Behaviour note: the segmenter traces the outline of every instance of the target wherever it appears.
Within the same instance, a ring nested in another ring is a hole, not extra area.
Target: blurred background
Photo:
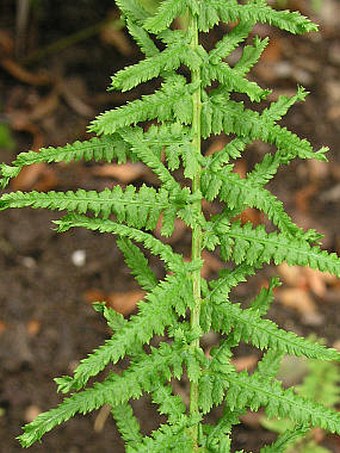
[[[72,372],[78,361],[110,335],[105,324],[91,308],[92,301],[103,300],[128,317],[136,308],[136,303],[143,295],[132,279],[112,238],[79,230],[57,236],[50,223],[58,214],[26,209],[0,213],[0,452],[22,451],[15,439],[20,432],[20,426],[59,402],[52,377]],[[146,84],[126,94],[106,92],[112,74],[126,65],[138,61],[142,55],[128,36],[113,1],[77,0],[66,2],[59,0],[0,0],[0,161],[9,162],[21,151],[63,144],[88,138],[86,126],[95,115],[153,90],[156,85]],[[287,210],[301,227],[319,229],[325,236],[323,248],[340,253],[339,217],[340,179],[340,3],[336,0],[277,0],[270,3],[278,8],[290,7],[310,16],[320,25],[320,32],[297,38],[262,25],[253,29],[258,35],[271,37],[271,42],[251,76],[262,85],[274,89],[271,100],[282,94],[293,94],[299,84],[311,92],[305,103],[295,106],[282,123],[301,136],[309,139],[316,148],[328,145],[330,164],[297,161],[288,168],[283,168],[270,187],[283,201]],[[275,270],[269,267],[233,293],[232,298],[245,304],[278,272],[284,284],[276,293],[276,301],[269,315],[281,326],[304,335],[315,335],[331,346],[340,348],[339,323],[340,283],[331,276],[306,269],[281,265]],[[118,184],[158,184],[150,171],[140,164],[80,164],[35,165],[26,169],[12,184],[11,190],[74,190],[80,187],[99,190]],[[107,407],[94,414],[77,418],[45,437],[43,445],[31,447],[31,452],[124,452],[123,447],[110,419]],[[336,386],[338,371],[333,364],[324,367],[317,363],[308,366],[303,360],[286,359],[281,370],[281,378],[286,385],[300,384],[301,390],[335,408],[339,403]],[[261,414],[249,413],[235,429],[235,449],[245,448],[257,452],[262,444],[275,438],[275,433],[290,424],[270,422]],[[323,453],[340,451],[339,439],[315,429],[302,443],[294,447],[293,452]],[[259,142],[254,144],[236,164],[236,171],[243,175],[271,148]],[[159,419],[151,402],[145,397],[134,406],[146,433],[156,427]],[[259,357],[257,350],[241,345],[234,362],[238,369],[252,369]],[[190,234],[179,221],[170,244],[186,255],[190,253]],[[206,278],[214,278],[223,265],[216,255],[206,253],[204,271]],[[256,224],[266,220],[255,210],[246,210],[241,219]],[[205,152],[212,153],[221,148],[225,138],[217,137],[205,144]],[[228,30],[224,25],[213,30],[212,40]],[[156,7],[156,0],[142,0],[148,9]],[[217,339],[212,335],[204,339],[208,349]],[[186,397],[188,388],[184,385],[176,390]],[[234,63],[240,55],[236,51],[229,62]],[[209,47],[207,35],[201,39]]]

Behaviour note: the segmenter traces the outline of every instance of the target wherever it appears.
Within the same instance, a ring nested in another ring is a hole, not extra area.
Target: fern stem
[[[201,77],[201,71],[198,69],[192,71],[192,84],[197,84],[197,88],[192,96],[193,104],[193,120],[192,124],[193,136],[193,145],[197,155],[201,154],[201,89],[200,85]],[[200,324],[201,298],[201,270],[197,269],[192,273],[193,287],[193,293],[195,305],[191,312],[191,328],[195,331],[199,330]],[[201,201],[198,199],[195,205],[195,211],[197,215],[197,221],[192,230],[192,261],[201,259],[202,245],[202,230],[198,220],[200,218],[202,211]],[[199,411],[198,404],[199,391],[197,382],[191,382],[190,387],[190,412],[191,416],[198,415]],[[191,36],[191,46],[196,49],[199,45],[197,16],[191,15],[188,30]],[[198,169],[192,180],[192,194],[200,192],[201,166],[198,166]],[[198,451],[198,424],[192,428],[192,434],[195,451]],[[195,339],[190,346],[194,349],[199,349],[199,339]]]

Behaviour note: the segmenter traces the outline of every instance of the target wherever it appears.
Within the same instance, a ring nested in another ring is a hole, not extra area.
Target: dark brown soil
[[[106,325],[86,301],[87,291],[98,289],[106,293],[136,289],[112,237],[76,230],[59,236],[53,229],[51,219],[59,218],[57,214],[26,209],[1,213],[0,224],[0,452],[9,453],[22,450],[14,438],[21,433],[20,427],[36,414],[57,404],[59,400],[52,378],[72,372],[78,361],[110,335]],[[340,136],[340,106],[339,57],[335,52],[339,48],[340,30],[325,20],[321,36],[299,38],[276,34],[273,39],[280,41],[279,62],[274,54],[267,58],[254,77],[279,90],[293,90],[299,82],[313,93],[303,105],[296,106],[287,118],[286,123],[295,132],[308,137],[317,148],[324,144],[331,147],[329,166],[299,162],[281,171],[271,188],[284,202],[288,210],[300,225],[315,228],[325,233],[324,248],[339,252],[340,242],[339,232],[340,158],[337,147]],[[36,129],[18,127],[18,114],[30,115],[33,108],[51,95],[52,87],[41,87],[25,83],[0,67],[0,102],[4,110],[0,117],[12,128],[16,147],[11,151],[7,148],[0,149],[0,161],[10,161],[19,150],[30,148],[32,142],[42,139],[43,145],[56,145],[86,137],[85,129],[89,118],[60,98],[56,106],[46,115],[30,120]],[[122,101],[121,95],[108,97],[104,92],[113,71],[138,58],[138,51],[133,45],[128,53],[103,42],[96,35],[57,53],[52,53],[25,67],[33,72],[41,68],[57,73],[67,83],[73,80],[83,102],[96,113],[108,105],[119,105]],[[99,22],[108,14],[112,4],[111,0],[98,2],[80,2],[81,6],[66,2],[42,1],[39,9],[33,16],[22,57],[75,31]],[[78,417],[45,436],[43,444],[32,447],[31,452],[124,452],[123,444],[109,418],[97,432],[94,427],[98,421],[98,413],[83,417]],[[311,322],[295,309],[276,304],[271,312],[272,317],[283,327],[305,335],[313,333],[326,339],[329,345],[339,345],[339,285],[330,285],[325,295],[315,300],[319,314],[318,322]],[[58,167],[54,185],[45,175],[42,182],[58,190],[79,187],[102,188],[108,181],[90,176],[87,165],[79,164],[68,167]],[[273,435],[258,426],[245,423],[235,429],[235,447],[257,452],[264,442],[273,440]],[[11,1],[3,0],[0,9],[0,31],[13,38],[15,12]],[[143,421],[143,430],[148,433],[157,423],[155,408],[146,399],[136,403],[136,410]],[[242,285],[234,297],[249,301],[257,287],[260,277],[251,281],[247,288]],[[263,153],[260,143],[247,154],[246,165],[250,168]],[[329,435],[323,442],[332,451],[339,451],[338,440]],[[77,266],[74,262],[75,251],[82,251],[86,258],[85,265]],[[176,246],[185,248],[187,239],[184,235]],[[266,34],[269,30],[263,27],[259,32]]]

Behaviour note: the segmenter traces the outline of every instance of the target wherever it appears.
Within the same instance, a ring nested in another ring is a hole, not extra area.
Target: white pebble
[[[75,266],[80,267],[84,266],[86,261],[86,251],[84,250],[77,250],[73,252],[71,258],[72,262]]]

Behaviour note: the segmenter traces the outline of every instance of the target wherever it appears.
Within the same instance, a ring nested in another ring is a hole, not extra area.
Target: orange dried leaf
[[[222,137],[217,137],[211,144],[208,148],[206,152],[206,156],[208,156],[212,155],[217,152],[220,151],[226,146],[227,142],[226,138]]]
[[[144,291],[137,290],[126,292],[113,292],[109,295],[108,300],[109,305],[118,312],[125,316],[131,314],[135,310],[137,306],[137,302],[139,302],[145,295]]]
[[[323,322],[323,318],[309,292],[301,288],[285,288],[277,292],[278,299],[283,305],[296,311],[301,315],[302,319],[306,324],[313,325],[319,325]]]
[[[25,422],[29,423],[33,421],[42,411],[40,407],[33,405],[31,405],[26,408],[24,416]]]
[[[0,336],[7,328],[7,326],[5,322],[1,320],[0,321]]]
[[[223,263],[217,257],[212,254],[208,252],[204,251],[202,255],[203,261],[204,259],[204,264],[202,270],[202,274],[203,278],[207,278],[211,273],[217,272],[223,267]]]
[[[245,370],[249,370],[254,369],[258,361],[258,357],[256,355],[252,354],[247,356],[246,356],[235,359],[232,360],[232,363],[238,372]]]
[[[95,288],[91,288],[91,289],[86,290],[84,294],[84,298],[86,302],[91,304],[94,302],[108,302],[108,295],[101,290]]]
[[[115,164],[111,164],[100,166],[96,166],[92,168],[93,174],[100,177],[113,178],[118,180],[126,184],[136,180],[144,176],[146,172],[146,169],[144,165],[139,163],[134,164],[132,163],[127,163],[122,165]]]
[[[31,319],[27,324],[26,326],[28,334],[31,336],[35,336],[40,332],[41,328],[41,323],[40,321],[35,319]]]

